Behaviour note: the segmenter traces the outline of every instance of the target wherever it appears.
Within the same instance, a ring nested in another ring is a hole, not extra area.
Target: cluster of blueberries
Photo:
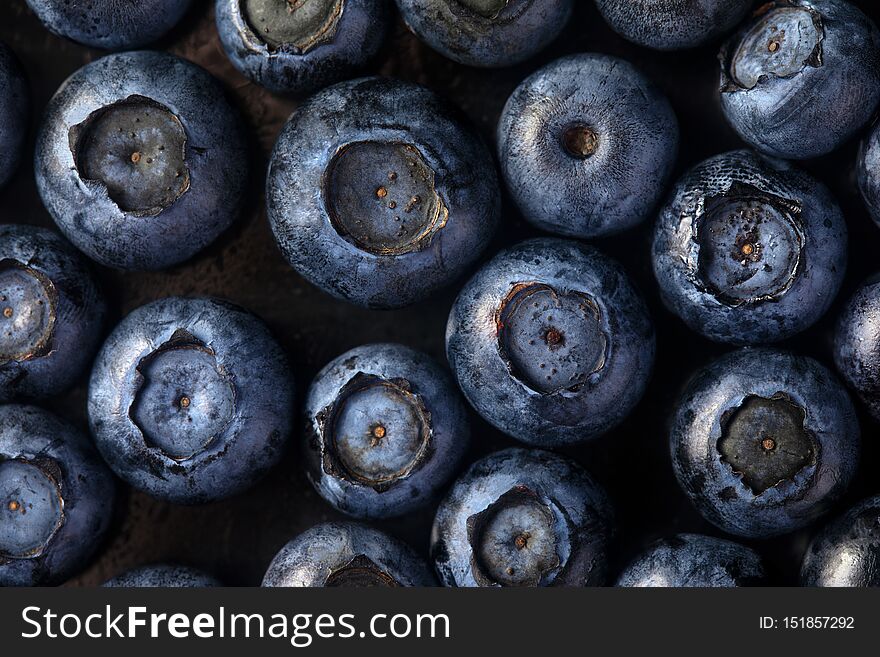
[[[721,102],[728,121],[752,149],[724,153],[698,164],[668,190],[680,139],[676,116],[659,89],[628,61],[587,53],[557,60],[522,81],[504,108],[497,130],[497,161],[456,109],[422,86],[376,77],[350,79],[380,47],[394,14],[387,0],[216,0],[220,41],[232,62],[251,80],[280,94],[309,95],[284,126],[271,155],[266,186],[267,214],[278,245],[294,269],[328,294],[374,310],[409,305],[458,280],[482,256],[500,221],[502,183],[528,222],[554,236],[528,240],[498,253],[463,286],[449,316],[445,342],[452,375],[425,354],[397,344],[362,345],[328,363],[304,393],[301,459],[312,485],[330,505],[355,519],[382,519],[426,508],[443,493],[431,535],[432,569],[403,542],[356,521],[321,524],[290,541],[268,566],[264,586],[577,586],[606,584],[614,514],[605,492],[580,465],[549,450],[595,439],[623,422],[642,397],[655,359],[655,333],[646,305],[618,262],[578,240],[611,235],[656,216],[651,257],[663,303],[698,335],[739,347],[696,374],[672,412],[670,451],[677,481],[704,518],[732,537],[765,538],[804,528],[828,513],[845,492],[860,459],[860,430],[851,396],[833,373],[812,359],[765,346],[803,331],[827,312],[846,268],[846,223],[826,187],[789,161],[827,154],[864,129],[880,105],[880,31],[846,0],[772,0],[754,11],[752,0],[595,0],[610,27],[631,41],[655,49],[690,48],[734,32],[721,52]],[[4,223],[0,235],[0,585],[59,584],[89,563],[110,523],[116,477],[151,496],[177,504],[199,504],[244,492],[278,462],[294,431],[294,387],[285,354],[260,319],[233,304],[213,298],[164,298],[133,311],[100,344],[106,304],[86,259],[121,270],[161,269],[186,261],[228,228],[241,210],[248,164],[244,133],[218,82],[194,64],[160,51],[132,51],[169,31],[191,4],[183,0],[91,3],[27,0],[47,28],[80,43],[116,51],[74,72],[53,97],[40,125],[34,166],[39,194],[61,233]],[[574,0],[396,0],[406,24],[432,48],[462,64],[501,68],[528,59],[554,39],[572,15]],[[766,576],[757,552],[728,540],[683,533],[656,544],[619,575],[620,586],[726,586],[758,583]],[[880,496],[852,508],[816,537],[802,565],[804,585],[880,585]],[[840,316],[834,351],[838,372],[874,416],[880,419],[880,277],[867,280]],[[29,109],[26,82],[13,54],[0,43],[0,185],[18,164]],[[91,366],[88,405],[91,440],[49,412],[20,402],[45,399],[70,387]],[[525,445],[488,455],[456,479],[470,438],[468,409],[460,393],[484,420]],[[107,583],[118,586],[206,586],[217,582],[198,571],[162,565],[130,572]],[[865,204],[880,223],[880,128],[865,138],[857,168]]]

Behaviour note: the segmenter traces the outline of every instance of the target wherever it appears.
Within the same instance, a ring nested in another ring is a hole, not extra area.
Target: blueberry
[[[859,9],[844,0],[775,0],[762,6],[751,20],[721,50],[721,103],[727,120],[745,141],[765,154],[790,159],[802,159],[820,156],[835,150],[868,122],[880,102],[880,31]],[[828,99],[833,99],[833,111],[829,111]]]
[[[429,46],[446,57],[465,65],[481,67],[502,67],[517,64],[533,56],[550,44],[562,31],[572,16],[574,0],[397,0],[398,7],[409,28]]]
[[[273,559],[263,579],[262,587],[425,587],[437,585],[435,579],[425,563],[410,547],[393,537],[375,529],[353,522],[333,522],[318,525],[304,532],[286,544]]]
[[[166,298],[139,308],[126,317],[112,333],[100,351],[92,373],[88,405],[90,424],[99,449],[115,473],[134,487],[158,498],[178,503],[197,504],[230,496],[251,486],[279,460],[291,432],[293,388],[285,354],[261,321],[237,306],[215,299]]]
[[[584,54],[561,58],[528,77],[507,101],[498,126],[499,159],[508,188],[526,219],[541,229],[568,236],[588,238],[619,232],[640,223],[651,213],[664,192],[677,156],[679,131],[675,114],[663,94],[629,62],[605,55]]]
[[[308,477],[320,495],[337,509],[356,517],[380,518],[404,514],[431,502],[439,489],[454,475],[468,446],[470,432],[465,407],[451,378],[434,360],[419,352],[394,343],[361,346],[338,357],[321,370],[310,387],[305,404],[306,432],[304,437]]]
[[[765,577],[761,558],[754,550],[727,540],[692,534],[680,534],[673,537],[658,541],[630,564],[619,578],[616,585],[620,587],[737,587],[758,585]]]
[[[213,577],[197,569],[177,565],[158,564],[132,569],[105,582],[102,586],[113,588],[202,588],[223,586],[220,582]]]
[[[160,269],[184,261],[208,245],[235,220],[240,208],[247,177],[247,151],[237,113],[226,102],[221,85],[204,70],[182,59],[163,53],[143,51],[110,55],[85,66],[71,76],[51,99],[37,143],[36,170],[37,184],[44,203],[64,234],[82,251],[104,265],[126,269]]]
[[[615,32],[636,44],[659,50],[675,50],[691,48],[710,42],[732,29],[745,17],[754,1],[748,0],[596,0],[599,11]]]
[[[374,56],[382,45],[391,22],[390,0],[316,0],[306,3],[289,0],[216,0],[216,20],[221,42],[232,63],[249,79],[277,93],[290,94],[303,94],[350,77],[352,73],[364,67]]]
[[[865,500],[831,523],[814,538],[805,555],[801,571],[801,582],[803,586],[831,587],[880,587],[880,495]]]
[[[460,293],[449,316],[446,338],[448,360],[467,399],[484,418],[499,429],[532,446],[551,447],[585,441],[611,429],[630,413],[643,393],[653,365],[655,344],[653,327],[645,305],[618,264],[591,247],[559,239],[545,238],[526,241],[499,254],[476,274]]]
[[[880,123],[873,126],[867,138],[862,142],[859,152],[857,164],[857,180],[864,201],[874,222],[880,225]]]
[[[880,419],[880,276],[874,275],[859,288],[841,312],[838,321],[834,342],[834,357],[837,368],[844,379],[856,392],[874,418]]]
[[[28,85],[20,63],[10,48],[0,41],[0,188],[9,181],[19,164],[24,147],[29,119],[30,103]]]
[[[84,567],[101,543],[111,521],[115,487],[113,477],[86,437],[71,426],[47,412],[32,406],[0,405],[0,586],[35,586],[61,583]]]
[[[64,391],[88,368],[97,348],[106,311],[104,300],[84,259],[71,245],[51,231],[30,226],[7,224],[0,226],[0,402],[16,398],[46,398]]]
[[[27,4],[47,29],[56,34],[90,47],[117,50],[137,48],[158,40],[175,26],[190,7],[192,0],[103,0],[96,2],[61,0],[26,0]]]
[[[612,510],[604,492],[580,466],[569,460],[544,451],[513,448],[494,453],[475,463],[455,484],[438,509],[431,535],[431,554],[442,583],[447,586],[471,587],[546,586],[582,586],[603,585],[606,576],[608,549],[612,533]]]
[[[461,122],[459,113],[426,88],[390,79],[366,78],[339,84],[323,90],[301,105],[284,127],[272,153],[267,182],[267,210],[272,229],[284,255],[301,275],[328,293],[357,304],[375,308],[401,307],[422,299],[460,276],[481,254],[495,230],[500,212],[500,193],[491,155],[473,131]]]
[[[664,304],[695,331],[715,341],[737,344],[767,343],[785,339],[809,327],[828,309],[840,286],[846,268],[847,229],[841,212],[824,184],[780,161],[765,158],[748,151],[734,151],[710,158],[696,166],[679,181],[658,219],[653,238],[653,265]]]
[[[845,390],[827,369],[814,360],[776,350],[744,348],[720,357],[695,375],[673,413],[670,446],[677,481],[703,516],[723,531],[743,537],[760,538],[783,534],[806,526],[826,512],[845,491],[856,470],[860,447],[859,428],[854,408]]]

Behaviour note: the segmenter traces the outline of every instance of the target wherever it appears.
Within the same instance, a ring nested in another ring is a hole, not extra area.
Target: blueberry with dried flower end
[[[314,526],[289,542],[276,554],[268,568],[262,583],[263,587],[431,587],[437,583],[428,566],[408,545],[381,531],[354,522],[332,522]]]
[[[804,159],[824,155],[838,148],[868,122],[880,103],[880,32],[872,21],[851,3],[844,0],[775,0],[762,6],[721,51],[721,104],[728,122],[747,143],[767,155],[789,159]]]
[[[880,124],[875,124],[860,146],[857,163],[857,178],[860,191],[871,218],[880,226]]]
[[[874,418],[880,419],[880,277],[876,274],[864,282],[847,303],[839,316],[834,339],[834,358],[837,369],[845,381],[856,393]]]
[[[759,585],[766,576],[761,558],[754,550],[729,540],[693,534],[680,534],[656,542],[630,564],[621,575],[616,583],[617,587],[738,587]]]
[[[176,565],[162,564],[156,564],[132,569],[105,582],[103,587],[116,588],[196,588],[218,587],[222,585],[217,579],[210,575],[194,568]]]
[[[0,40],[0,188],[7,183],[17,168],[23,151],[27,132],[30,103],[29,92],[25,75],[20,63],[11,49]]]
[[[864,500],[825,527],[812,541],[805,555],[801,570],[801,582],[802,586],[825,587],[880,587],[880,495]]]
[[[594,586],[603,584],[606,576],[609,544],[613,533],[611,507],[604,492],[579,465],[569,460],[545,451],[514,448],[494,453],[475,463],[455,484],[437,511],[431,535],[431,555],[442,583],[447,586],[472,587],[559,586]]]
[[[197,504],[228,497],[251,487],[280,459],[290,434],[293,409],[293,383],[284,352],[258,318],[237,306],[215,299],[188,299],[171,297],[145,305],[126,316],[103,345],[93,369],[89,391],[88,410],[91,429],[101,454],[119,477],[155,498],[183,504]]]
[[[655,349],[654,329],[646,307],[620,265],[591,247],[571,241],[545,238],[528,240],[499,254],[476,274],[460,293],[449,316],[446,334],[447,358],[465,396],[483,418],[505,433],[533,446],[556,447],[589,440],[613,428],[629,414],[641,397],[651,373]]]
[[[674,112],[663,94],[629,62],[605,55],[583,54],[561,58],[531,75],[510,95],[498,125],[498,153],[506,185],[526,219],[541,229],[568,236],[587,238],[616,233],[641,223],[653,211],[667,185],[678,153],[678,125]]]
[[[302,276],[331,295],[370,308],[398,308],[422,299],[458,278],[480,255],[495,231],[500,212],[500,192],[491,155],[475,133],[452,107],[424,87],[391,79],[367,78],[336,84],[316,94],[299,107],[282,130],[271,157],[267,182],[267,213],[274,235],[285,257]]]
[[[824,185],[782,161],[769,159],[748,151],[734,151],[708,159],[692,169],[676,185],[655,226],[652,254],[653,266],[664,304],[693,330],[714,341],[736,344],[753,344],[773,342],[788,338],[809,327],[825,313],[838,291],[845,272],[847,256],[847,228],[840,209]]]
[[[844,388],[825,367],[811,359],[776,350],[743,348],[717,359],[694,376],[674,410],[669,444],[677,480],[703,517],[727,533],[749,538],[763,538],[787,533],[806,526],[827,512],[846,490],[857,468],[860,448],[859,427],[854,408]]]
[[[183,262],[208,245],[234,221],[241,208],[248,170],[247,149],[237,113],[226,101],[221,85],[202,68],[167,53],[141,51],[110,55],[89,64],[70,76],[50,102],[37,142],[36,177],[42,201],[64,234],[81,250],[101,264],[122,269],[159,269]]]
[[[382,45],[391,23],[390,0],[314,0],[308,4],[290,0],[216,0],[216,20],[221,42],[232,63],[250,80],[277,93],[300,95],[347,78],[367,65]]]
[[[490,68],[512,66],[532,57],[549,45],[562,31],[572,16],[574,0],[397,0],[398,7],[409,28],[430,47],[448,58],[465,65]]]
[[[98,2],[90,2],[63,0],[26,0],[28,5],[47,29],[56,34],[87,46],[111,50],[123,50],[137,48],[158,40],[177,24],[190,7],[192,0],[105,0]]]
[[[304,438],[307,475],[319,494],[337,509],[353,516],[365,518],[381,518],[401,515],[427,505],[455,473],[468,446],[470,433],[465,406],[452,379],[433,359],[418,351],[396,344],[376,344],[359,347],[341,355],[321,370],[311,385],[305,403],[306,430]]]
[[[111,520],[115,490],[115,480],[85,435],[53,415],[36,407],[10,404],[0,406],[0,586],[30,586],[59,584],[86,566],[105,535]]]

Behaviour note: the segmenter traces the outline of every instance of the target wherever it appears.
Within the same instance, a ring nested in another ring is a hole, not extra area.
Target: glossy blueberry
[[[400,515],[428,504],[455,473],[467,448],[470,433],[465,406],[451,377],[432,359],[420,352],[394,343],[361,346],[338,357],[321,370],[311,385],[305,402],[306,432],[304,436],[307,474],[319,494],[337,509],[356,517],[379,518]]]
[[[531,75],[514,92],[506,104],[498,126],[499,159],[507,187],[526,219],[541,229],[568,236],[588,238],[620,232],[641,222],[653,211],[667,184],[677,156],[679,131],[675,114],[663,94],[629,62],[605,55],[584,54],[561,58]]]
[[[459,277],[481,254],[495,230],[500,212],[500,193],[491,155],[475,133],[461,122],[458,112],[429,90],[413,84],[382,78],[366,78],[339,84],[323,90],[301,105],[284,127],[271,155],[267,184],[267,214],[283,254],[301,275],[328,293],[360,305],[376,308],[402,307],[421,299]]]
[[[216,0],[216,20],[221,42],[232,63],[248,78],[274,92],[285,94],[304,94],[347,78],[367,64],[382,45],[391,22],[390,0],[315,0],[305,3],[288,0]]]
[[[764,569],[760,557],[754,550],[727,540],[692,534],[681,534],[658,541],[630,564],[619,578],[616,587],[737,587],[757,585],[764,579]]]
[[[83,257],[66,241],[52,231],[30,226],[7,224],[0,226],[0,402],[18,398],[45,398],[59,393],[70,387],[89,366],[98,346],[106,310],[104,300]]]
[[[262,587],[435,587],[436,582],[429,568],[411,548],[397,539],[378,530],[353,522],[333,522],[318,525],[304,532],[286,544],[273,559],[263,579]]]
[[[20,63],[10,48],[0,41],[0,187],[6,184],[12,176],[20,161],[24,146],[29,121],[28,117],[30,105],[29,92],[25,75]]]
[[[114,479],[88,439],[76,429],[47,412],[32,406],[0,405],[0,586],[30,586],[59,584],[84,567],[101,543],[111,520],[115,489]]]
[[[710,158],[692,169],[677,183],[656,224],[653,242],[653,267],[665,305],[695,331],[712,340],[735,344],[752,344],[779,341],[810,327],[828,309],[842,282],[847,260],[847,229],[841,211],[824,185],[782,161],[764,158],[749,151],[734,151]]]
[[[880,276],[874,274],[855,293],[840,314],[834,341],[834,356],[836,367],[848,385],[854,389],[874,418],[880,419]]]
[[[857,180],[863,199],[874,222],[880,225],[880,123],[874,125],[866,139],[862,142],[859,152],[857,164]]]
[[[89,2],[78,0],[26,0],[28,5],[48,30],[56,34],[90,47],[117,50],[137,48],[158,40],[175,26],[190,7],[192,0],[102,0]]]
[[[248,488],[279,460],[290,434],[293,398],[292,381],[285,354],[261,321],[237,306],[215,299],[188,299],[172,297],[153,302],[134,311],[119,324],[101,348],[92,373],[88,403],[89,421],[99,449],[116,474],[136,488],[155,497],[177,503],[196,504],[230,496]]]
[[[612,534],[612,510],[604,492],[580,466],[569,460],[544,451],[513,448],[494,453],[475,463],[455,484],[437,511],[431,537],[431,555],[442,583],[447,586],[472,587],[545,586],[583,586],[602,585],[606,577],[608,550]]]
[[[421,40],[446,57],[465,65],[481,67],[503,67],[520,63],[541,51],[558,36],[571,18],[575,0],[397,0],[398,7],[408,26]]]
[[[721,103],[727,120],[745,141],[767,155],[789,159],[802,159],[820,156],[835,150],[868,122],[880,102],[880,32],[871,20],[847,0],[775,0],[762,6],[721,51]],[[833,110],[829,109],[828,100],[833,98]]]
[[[199,570],[184,566],[164,564],[157,564],[132,569],[105,582],[102,586],[113,588],[197,588],[218,587],[222,585],[217,579]]]
[[[701,514],[720,529],[738,536],[760,538],[783,534],[806,526],[829,510],[845,491],[856,470],[860,447],[859,428],[854,408],[845,390],[828,370],[814,360],[777,350],[743,348],[717,359],[694,376],[673,412],[670,446],[673,466],[679,483]]]
[[[753,4],[752,0],[596,0],[597,8],[613,30],[628,40],[643,46],[659,50],[677,50],[695,47],[711,41],[734,28],[746,15]]]
[[[43,202],[62,231],[80,250],[104,265],[125,269],[160,269],[184,261],[208,245],[235,220],[240,208],[247,177],[247,150],[237,114],[225,100],[222,86],[202,68],[169,54],[143,51],[109,55],[80,69],[63,84],[49,104],[37,144],[36,179]]]
[[[467,399],[486,420],[506,433],[530,445],[545,447],[560,446],[584,441],[608,431],[626,417],[640,399],[652,370],[655,347],[654,331],[646,306],[619,265],[593,248],[571,241],[547,238],[529,240],[499,254],[471,279],[456,299],[447,324],[446,341],[448,361]]]
[[[814,538],[805,555],[801,571],[801,584],[805,586],[828,587],[880,587],[880,495],[862,501],[842,516],[831,523]]]

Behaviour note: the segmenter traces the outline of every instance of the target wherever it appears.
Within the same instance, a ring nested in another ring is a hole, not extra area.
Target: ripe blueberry
[[[156,564],[132,569],[105,582],[102,586],[113,588],[197,588],[218,587],[222,585],[217,579],[199,570],[184,566],[164,564]]]
[[[30,104],[28,87],[24,72],[18,60],[10,48],[0,41],[0,188],[7,183],[15,171],[21,158],[27,132],[29,108]]]
[[[880,276],[875,275],[870,278],[859,288],[840,314],[834,341],[834,355],[836,367],[850,387],[853,388],[875,418],[880,419]]]
[[[864,201],[873,220],[880,226],[880,124],[876,124],[872,129],[867,138],[862,142],[859,152],[857,164],[857,180]]]

